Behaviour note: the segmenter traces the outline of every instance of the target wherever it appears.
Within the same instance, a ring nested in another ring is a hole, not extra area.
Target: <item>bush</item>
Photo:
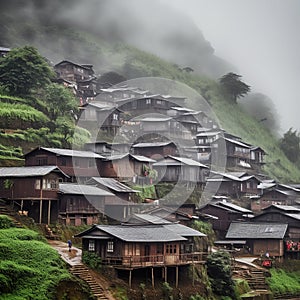
[[[10,228],[15,226],[15,225],[10,217],[9,217],[5,215],[0,215],[0,229],[5,229]]]
[[[92,252],[84,251],[82,255],[82,259],[83,263],[84,263],[90,267],[95,270],[100,271],[102,267],[102,262],[100,257],[96,254]]]

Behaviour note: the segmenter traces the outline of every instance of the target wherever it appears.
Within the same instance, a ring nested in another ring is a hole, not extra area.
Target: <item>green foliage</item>
[[[271,270],[270,268],[271,277],[266,278],[266,280],[272,292],[275,296],[279,296],[285,294],[299,295],[300,293],[300,271],[288,272],[284,271],[286,270],[273,268]]]
[[[168,300],[172,300],[173,298],[172,294],[173,290],[173,289],[169,284],[168,282],[164,282],[162,285],[162,290],[164,297],[164,299]]]
[[[0,229],[0,291],[5,299],[31,299],[37,299],[42,300],[51,299],[56,286],[63,279],[71,278],[56,250],[52,249],[38,233],[32,230],[15,228]]]
[[[101,271],[102,266],[102,262],[101,259],[96,253],[92,252],[84,251],[82,255],[82,259],[83,263],[84,263],[93,269],[99,271]]]
[[[207,256],[207,273],[211,280],[212,289],[215,294],[222,296],[228,296],[232,298],[232,299],[236,299],[234,288],[234,283],[232,279],[231,266],[231,262],[229,254],[223,251],[217,251],[219,252],[214,252]]]
[[[21,96],[27,95],[34,89],[40,88],[51,81],[49,80],[54,77],[54,73],[44,58],[38,53],[37,49],[31,46],[23,46],[25,47],[11,49],[11,50],[6,57],[0,59],[0,82],[2,86],[6,87],[11,95]]]
[[[204,300],[206,299],[201,296],[202,295],[197,294],[192,296],[188,299],[191,300]]]
[[[11,103],[6,103],[0,102],[0,128],[8,129],[12,129],[16,128],[21,129],[25,129],[29,127],[34,127],[39,128],[43,124],[44,124],[50,120],[41,112],[30,106],[25,104]]]
[[[242,97],[248,93],[250,92],[250,86],[246,84],[240,80],[241,76],[231,72],[221,77],[219,81],[221,85],[224,89],[226,93],[230,96],[230,99],[235,102],[237,101],[237,98]]]
[[[191,227],[194,229],[199,231],[207,235],[208,243],[212,246],[214,242],[215,238],[215,234],[213,228],[212,230],[212,226],[210,223],[197,220],[193,221],[193,222]]]
[[[51,83],[45,87],[44,92],[44,100],[47,106],[48,115],[52,122],[56,121],[58,117],[67,116],[72,117],[72,113],[75,114],[78,109],[78,101],[69,89],[61,85],[55,83]]]
[[[290,161],[294,163],[298,162],[300,157],[300,137],[298,132],[297,134],[297,130],[293,131],[291,127],[284,135],[282,139],[280,141],[280,147]]]
[[[139,185],[132,185],[131,188],[135,190],[140,191],[134,196],[136,197],[138,202],[142,202],[146,199],[156,199],[156,195],[155,186],[153,185],[137,186]]]
[[[0,215],[0,229],[6,229],[8,228],[15,227],[15,226],[11,218],[5,215]]]

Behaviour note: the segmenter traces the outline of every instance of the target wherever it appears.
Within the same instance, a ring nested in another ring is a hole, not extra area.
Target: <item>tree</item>
[[[11,95],[20,96],[25,96],[29,95],[32,89],[43,88],[46,84],[50,83],[51,78],[54,78],[55,74],[53,70],[42,56],[38,53],[37,49],[31,46],[25,46],[21,48],[15,48],[10,51],[6,57],[0,59],[0,84],[6,88]]]
[[[55,122],[59,116],[67,116],[71,117],[78,108],[78,101],[69,89],[64,86],[55,83],[51,83],[45,88],[44,95],[44,99],[46,103],[47,107],[48,115],[51,120]]]
[[[284,135],[283,137],[280,141],[280,147],[283,151],[289,160],[294,163],[298,162],[298,161],[300,157],[300,140],[299,133],[297,133],[297,130],[293,131],[291,127]]]
[[[217,251],[219,252],[214,252],[210,254],[207,258],[207,273],[211,280],[212,288],[213,292],[218,295],[223,296],[228,296],[232,299],[236,299],[234,291],[234,283],[232,279],[231,264],[230,257],[228,253],[223,251]]]
[[[249,85],[246,84],[240,80],[241,76],[231,72],[218,79],[221,85],[228,94],[231,97],[232,101],[237,102],[237,99],[244,96],[248,93],[249,93],[251,89]]]

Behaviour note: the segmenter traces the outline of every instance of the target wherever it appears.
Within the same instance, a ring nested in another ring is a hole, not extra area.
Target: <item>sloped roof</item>
[[[82,151],[70,149],[53,148],[39,147],[25,154],[25,156],[35,151],[40,149],[43,150],[53,153],[57,155],[66,156],[78,157],[93,158],[104,158],[104,157],[100,155],[90,151]]]
[[[271,223],[265,223],[243,222],[232,222],[229,227],[228,231],[226,235],[226,239],[264,239],[283,239],[286,233],[289,224]]]
[[[168,156],[168,157],[157,162],[152,165],[155,166],[179,166],[186,165],[196,167],[208,168],[207,166],[199,162],[189,158],[182,157]]]
[[[59,189],[60,193],[65,194],[74,194],[78,195],[95,196],[114,196],[114,194],[105,190],[99,188],[94,186],[88,185],[79,184],[69,183],[60,183],[59,185]]]
[[[178,223],[172,223],[164,225],[164,227],[184,237],[191,237],[196,236],[203,237],[207,236],[205,234],[199,231],[183,225]]]
[[[147,157],[139,155],[135,155],[127,153],[124,154],[114,155],[113,155],[106,158],[107,161],[114,160],[118,160],[126,158],[126,157],[130,157],[138,161],[143,162],[148,162],[152,163],[156,162],[156,161]]]
[[[131,242],[167,242],[184,241],[187,239],[172,231],[166,228],[162,225],[155,225],[135,226],[115,225],[117,226],[111,225],[97,225],[96,228],[112,236],[124,241]]]
[[[242,207],[229,202],[221,201],[217,203],[218,205],[227,207],[228,208],[235,210],[242,213],[253,214],[253,212],[252,211]]]
[[[153,142],[145,143],[147,142],[143,143],[138,143],[132,146],[134,148],[138,148],[155,147],[161,147],[166,146],[171,144],[175,144],[173,142],[169,141],[167,142]]]
[[[92,180],[108,188],[117,192],[131,193],[135,193],[139,191],[134,190],[127,186],[117,180],[113,178],[96,177],[92,177]]]
[[[128,224],[138,224],[136,223],[142,224],[144,223],[160,225],[165,224],[170,224],[171,222],[167,220],[157,216],[149,214],[140,214],[136,213],[130,216],[129,216],[125,223]]]
[[[0,170],[0,177],[29,177],[44,176],[52,172],[58,172],[63,174],[64,176],[69,177],[69,176],[64,173],[61,169],[56,166],[25,166],[23,167],[1,167]]]
[[[286,205],[278,205],[275,204],[271,205],[271,207],[274,207],[282,211],[287,212],[299,212],[300,214],[300,208],[294,206]],[[265,208],[263,209],[266,210],[269,208],[270,208],[270,206]]]

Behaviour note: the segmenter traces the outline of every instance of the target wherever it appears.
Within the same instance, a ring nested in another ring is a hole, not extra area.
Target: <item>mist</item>
[[[251,86],[253,93],[260,93],[265,95],[273,101],[281,122],[281,134],[291,127],[300,130],[300,124],[297,111],[299,106],[297,102],[298,94],[297,87],[300,77],[300,62],[298,58],[300,51],[300,37],[296,31],[299,27],[300,19],[299,14],[300,2],[296,0],[241,0],[212,0],[208,1],[200,0],[142,0],[91,0],[87,1],[73,0],[13,0],[0,2],[0,12],[9,16],[15,20],[20,18],[20,22],[27,18],[45,26],[50,25],[64,28],[69,27],[89,31],[102,37],[108,41],[115,42],[121,41],[157,55],[181,67],[189,66],[199,73],[217,79],[228,72],[234,71],[241,75],[243,81]],[[71,59],[73,45],[59,41],[65,49],[65,57],[61,56],[55,45],[58,41],[49,40],[41,43],[34,32],[29,33],[23,43],[30,41],[41,49],[54,60]],[[93,61],[93,55],[86,55],[83,48],[79,56],[83,60],[78,63],[91,63],[100,69],[105,66],[105,62]],[[10,39],[1,41],[1,46],[11,47]],[[4,36],[2,32],[9,29],[6,23],[0,30],[0,37]]]
[[[252,86],[252,91],[265,94],[273,101],[281,120],[280,133],[285,132],[291,127],[300,130],[300,119],[298,113],[300,106],[298,88],[300,80],[300,37],[298,31],[300,27],[300,2],[296,0],[248,0],[244,1],[234,0],[221,1],[215,0],[206,1],[202,0],[191,0],[187,1],[173,0],[172,5],[190,16],[202,31],[205,37],[215,49],[215,54],[235,65],[246,83]]]

